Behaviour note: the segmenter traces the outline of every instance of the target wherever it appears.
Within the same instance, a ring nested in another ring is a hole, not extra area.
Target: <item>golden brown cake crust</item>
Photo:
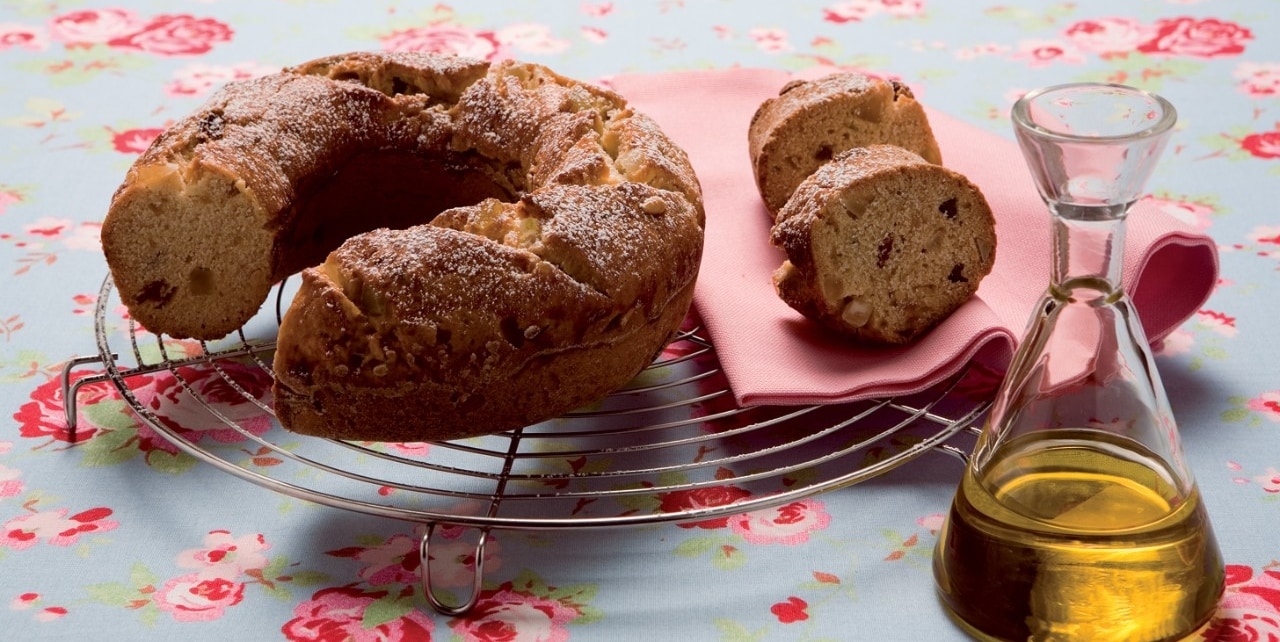
[[[748,133],[749,152],[758,189],[770,213],[775,217],[800,183],[833,157],[848,149],[876,144],[891,144],[908,149],[932,163],[941,164],[941,155],[923,109],[906,86],[900,83],[855,73],[836,73],[812,81],[794,81],[782,87],[778,96],[765,101],[753,116]]]
[[[845,151],[804,180],[779,214],[770,238],[788,257],[773,277],[778,295],[794,309],[832,331],[863,343],[877,345],[905,344],[916,339],[954,311],[975,292],[994,264],[996,245],[994,217],[981,191],[963,176],[897,146],[876,145]]]
[[[267,77],[228,86],[161,136],[130,170],[104,222],[103,244],[115,283],[133,316],[150,329],[179,337],[216,338],[238,328],[257,312],[275,282],[302,269],[302,284],[281,325],[274,365],[276,413],[286,427],[297,432],[346,439],[398,441],[457,438],[515,428],[559,415],[621,386],[652,360],[675,333],[689,308],[702,250],[704,214],[700,187],[686,156],[650,119],[632,111],[616,93],[558,75],[545,67],[512,61],[494,63],[428,54],[353,53],[318,59]]]

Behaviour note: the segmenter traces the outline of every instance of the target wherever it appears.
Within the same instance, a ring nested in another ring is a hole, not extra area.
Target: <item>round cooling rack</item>
[[[484,542],[489,529],[588,528],[699,520],[776,506],[878,476],[933,450],[964,458],[966,451],[946,443],[959,432],[971,432],[989,404],[955,393],[959,377],[922,395],[836,405],[740,407],[736,402],[716,358],[714,347],[698,327],[686,327],[656,361],[624,388],[595,403],[557,419],[507,432],[462,440],[396,444],[323,439],[289,433],[274,418],[270,396],[272,353],[282,307],[291,297],[288,281],[278,288],[274,311],[266,309],[234,334],[214,342],[181,341],[148,332],[131,321],[108,321],[107,311],[120,305],[109,276],[103,283],[94,313],[98,355],[68,361],[62,380],[68,428],[76,430],[76,392],[85,385],[110,382],[141,421],[190,456],[233,475],[288,496],[338,508],[427,525],[420,550],[425,561],[433,529],[443,524],[479,528],[473,594],[457,606],[444,604],[432,590],[428,563],[421,565],[425,596],[436,611],[456,615],[473,607],[480,590]],[[154,398],[155,380],[180,387],[181,394]],[[74,369],[100,363],[105,371],[73,378]],[[724,498],[724,503],[704,506],[695,499],[706,494]]]

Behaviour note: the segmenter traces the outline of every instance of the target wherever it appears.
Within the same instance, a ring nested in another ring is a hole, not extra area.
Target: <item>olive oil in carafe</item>
[[[977,479],[971,469],[961,483],[940,540],[934,569],[942,601],[970,632],[982,637],[1007,640],[1177,640],[1193,632],[1210,619],[1223,587],[1223,567],[1212,530],[1196,487],[1178,492],[1176,479],[1132,444],[1120,445],[1116,438],[1088,431],[1058,430],[1022,442],[1008,441]]]

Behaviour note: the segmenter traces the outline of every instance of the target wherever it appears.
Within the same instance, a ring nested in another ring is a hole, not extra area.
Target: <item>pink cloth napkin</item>
[[[1015,143],[933,110],[927,112],[946,166],[967,176],[983,190],[997,218],[998,250],[993,272],[984,280],[976,296],[913,345],[890,349],[859,348],[821,331],[781,301],[774,292],[770,277],[785,256],[768,242],[771,222],[754,185],[747,149],[747,128],[755,109],[795,76],[780,70],[726,69],[614,76],[607,82],[641,111],[651,116],[688,152],[704,190],[707,215],[706,247],[694,301],[738,401],[742,405],[831,403],[918,392],[940,383],[975,358],[999,370],[1006,366],[1036,302],[1048,284],[1051,256],[1048,214]],[[1217,251],[1212,241],[1156,208],[1138,204],[1129,218],[1123,266],[1124,277],[1150,340],[1158,341],[1196,312],[1217,282]]]

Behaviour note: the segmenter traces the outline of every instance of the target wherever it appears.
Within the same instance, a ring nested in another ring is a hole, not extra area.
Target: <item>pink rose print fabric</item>
[[[234,578],[256,569],[260,570],[267,565],[268,559],[263,552],[270,548],[261,534],[250,534],[237,537],[224,530],[217,530],[209,533],[204,542],[204,548],[190,549],[179,555],[177,565],[182,568],[195,569],[197,575],[205,577],[225,577]]]
[[[15,550],[22,550],[44,543],[52,546],[67,547],[74,545],[86,534],[106,532],[117,528],[118,523],[108,518],[113,514],[109,508],[99,507],[71,514],[67,508],[49,511],[35,511],[11,519],[0,526],[0,545]]]
[[[726,521],[730,530],[752,544],[772,544],[799,545],[807,542],[811,532],[826,529],[830,522],[830,515],[825,512],[821,503],[814,500],[801,500],[772,509],[764,509],[731,516]]]
[[[145,25],[147,21],[132,11],[120,8],[108,8],[73,11],[53,17],[48,24],[50,36],[55,40],[65,43],[69,46],[81,46],[106,43],[139,32]]]
[[[1280,639],[1280,569],[1274,564],[1258,570],[1245,566],[1227,565],[1227,588],[1218,613],[1205,631],[1200,634],[1204,640],[1263,640]]]
[[[1272,131],[1253,133],[1246,136],[1240,141],[1241,148],[1256,158],[1271,159],[1280,158],[1280,129]]]
[[[25,592],[14,597],[9,604],[10,610],[15,612],[32,611],[32,620],[41,623],[53,622],[67,615],[69,611],[65,606],[45,605],[42,594],[31,592]]]
[[[20,470],[15,469],[4,466],[0,466],[0,498],[20,496],[25,489],[24,484],[20,478],[22,474]]]
[[[1254,38],[1250,30],[1232,22],[1215,19],[1198,19],[1190,17],[1178,17],[1156,21],[1152,38],[1138,45],[1137,49],[1144,53],[1164,55],[1181,55],[1206,58],[1237,55],[1244,52],[1246,43]]]
[[[48,442],[70,442],[74,438],[66,424],[64,403],[61,397],[61,386],[59,381],[51,379],[40,386],[33,391],[28,402],[19,407],[13,418],[19,425],[19,433],[22,437],[40,439],[47,438]],[[75,439],[89,439],[97,432],[92,427],[76,431]],[[104,390],[95,389],[96,396],[81,400],[88,404],[92,404],[106,397],[108,393]],[[75,377],[82,378],[90,374],[83,371]]]
[[[552,642],[564,642],[570,639],[566,625],[581,615],[577,610],[561,602],[514,590],[505,586],[482,595],[473,613],[464,620],[458,620],[451,628],[453,632],[468,642],[495,642],[501,640],[524,638]]]
[[[351,559],[362,564],[356,574],[362,580],[372,586],[385,586],[395,584],[413,586],[421,582],[421,558],[419,546],[426,529],[418,529],[411,535],[397,535],[380,544],[366,547],[351,547],[327,552],[331,555]],[[457,589],[469,587],[473,582],[476,562],[474,539],[465,537],[467,530],[460,527],[448,527],[436,531],[430,549],[433,567],[433,585]],[[501,542],[496,538],[491,538],[486,543],[484,555],[484,567],[489,570],[502,568]]]
[[[140,51],[163,56],[201,55],[210,51],[215,44],[229,41],[233,33],[229,26],[216,20],[185,15],[160,15],[154,17],[139,29],[116,37],[108,41],[109,46]]]
[[[225,614],[225,609],[240,603],[243,598],[244,584],[218,576],[203,578],[197,574],[189,574],[174,578],[166,582],[154,595],[154,601],[160,610],[169,613],[176,620],[182,622],[195,622],[216,620]]]
[[[382,39],[382,49],[389,51],[413,51],[448,54],[491,60],[498,59],[501,49],[501,45],[495,33],[486,31],[477,32],[458,27],[442,26],[410,29],[389,34]]]
[[[255,366],[233,366],[223,370],[227,377],[215,370],[186,367],[178,369],[177,375],[154,376],[146,385],[133,390],[141,406],[153,411],[166,426],[191,441],[199,442],[207,439],[224,444],[245,441],[245,433],[262,434],[271,427],[270,418],[262,413],[261,404],[269,403],[271,382],[268,373]],[[216,415],[206,411],[204,406],[187,393],[188,389],[218,410]],[[151,439],[153,434],[145,428],[139,431],[143,439]],[[157,446],[166,449],[173,446]]]
[[[197,63],[189,65],[175,72],[172,81],[165,86],[165,92],[172,97],[204,97],[216,88],[230,82],[249,79],[275,73],[277,68],[252,62],[247,62],[234,65],[213,65]],[[151,138],[159,134],[158,130]]]
[[[281,630],[285,638],[292,641],[323,642],[337,641],[366,642],[379,642],[385,640],[430,640],[435,623],[422,612],[411,611],[399,619],[369,627],[364,625],[364,615],[368,607],[384,594],[380,593],[364,593],[350,588],[329,588],[321,591],[295,608],[295,617],[284,624]]]
[[[1255,99],[1264,99],[1274,96],[1280,95],[1280,63],[1261,64],[1248,62],[1244,62],[1236,66],[1232,76],[1239,80],[1237,87],[1245,95]]]
[[[48,33],[40,29],[19,24],[7,23],[0,23],[0,49],[19,48],[30,50],[39,51],[48,47]]]
[[[1155,33],[1153,27],[1133,19],[1121,17],[1107,17],[1077,22],[1064,29],[1063,33],[1075,47],[1083,51],[1103,55],[1119,55],[1133,50],[1150,39]]]
[[[129,50],[161,56],[193,56],[209,53],[216,44],[230,42],[233,32],[229,25],[215,19],[182,14],[165,14],[146,16],[124,8],[76,10],[54,16],[48,20],[45,33],[50,41],[59,43],[68,48],[84,48],[101,45],[121,50]],[[16,39],[25,44],[34,40],[39,32],[33,29],[30,36]]]
[[[114,150],[123,154],[142,154],[162,132],[162,128],[137,128],[112,133],[112,146]]]
[[[729,485],[720,485],[667,493],[662,496],[661,505],[662,512],[684,512],[704,508],[723,506],[750,496],[749,491]],[[679,525],[685,528],[716,529],[727,527],[728,517],[720,517],[704,520],[683,523]]]

